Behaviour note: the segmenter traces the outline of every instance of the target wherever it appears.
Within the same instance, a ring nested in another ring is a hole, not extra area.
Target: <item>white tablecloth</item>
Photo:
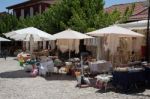
[[[45,76],[47,72],[54,72],[54,65],[53,61],[46,61],[48,62],[44,62],[40,63],[39,73],[40,75],[44,75]]]
[[[110,81],[112,77],[112,75],[98,75],[97,77],[96,75],[97,81],[105,82],[106,83]]]
[[[89,65],[91,74],[92,73],[100,73],[109,72],[111,70],[112,66],[112,64],[110,62],[102,60],[94,62],[91,62]]]

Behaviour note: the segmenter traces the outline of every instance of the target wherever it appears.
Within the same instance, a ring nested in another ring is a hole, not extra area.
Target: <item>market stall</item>
[[[118,62],[122,63],[127,62],[128,62],[130,58],[129,58],[132,53],[133,51],[134,53],[134,49],[138,50],[138,52],[141,46],[140,39],[145,36],[144,35],[134,32],[128,29],[124,28],[114,25],[109,27],[103,28],[92,32],[86,33],[89,35],[96,36],[94,37],[99,37],[102,41],[103,46],[97,45],[98,46],[97,49],[97,55],[103,55],[103,53],[108,53],[108,56],[106,56],[106,59],[113,62],[113,63],[118,60]],[[117,58],[119,59],[114,59]],[[133,47],[134,46],[136,47]],[[127,55],[129,56],[126,56]]]
[[[26,28],[10,32],[4,34],[5,36],[15,40],[18,41],[25,41],[27,45],[25,46],[31,46],[29,47],[30,51],[30,52],[34,52],[32,51],[36,49],[33,48],[36,48],[34,42],[41,41],[45,41],[56,40],[53,36],[45,32],[33,27],[30,27]],[[27,43],[30,42],[30,44]]]
[[[66,30],[59,33],[57,33],[53,35],[57,40],[57,45],[58,47],[62,52],[69,51],[69,60],[71,58],[70,53],[70,51],[73,51],[74,49],[75,53],[79,53],[79,48],[80,40],[83,39],[90,39],[94,37],[89,36],[73,30],[69,29]],[[82,72],[83,74],[83,70],[82,68]],[[82,64],[82,59],[81,62]]]
[[[48,56],[49,54],[49,52],[48,51],[38,52],[34,52],[35,44],[34,42],[43,41],[47,41],[56,40],[55,37],[54,37],[51,35],[45,32],[33,27],[30,27],[26,28],[14,31],[7,33],[4,34],[5,36],[15,40],[17,41],[30,42],[30,49],[29,47],[30,51],[31,52],[27,53],[29,55],[27,55],[24,53],[20,53],[18,56],[19,61],[21,66],[27,67],[25,66],[29,65],[33,66],[32,67],[31,75],[34,76],[36,76],[38,73],[38,69],[36,64],[38,63],[37,56],[39,56],[43,55]],[[44,70],[46,69],[47,71],[47,66],[49,65],[46,65],[42,67],[46,67],[44,69]],[[43,66],[39,66],[41,67]]]

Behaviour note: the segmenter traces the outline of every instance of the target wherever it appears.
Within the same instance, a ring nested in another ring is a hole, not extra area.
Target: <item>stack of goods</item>
[[[54,72],[54,64],[51,58],[46,57],[45,59],[44,57],[42,58],[41,59],[39,67],[39,75],[46,76],[46,74]]]
[[[33,52],[32,54],[36,56],[49,56],[49,51],[47,50],[43,50],[38,52]]]
[[[17,57],[18,60],[20,64],[20,66],[23,66],[23,62],[24,63],[29,59],[31,58],[31,55],[27,53],[22,52],[18,54]]]

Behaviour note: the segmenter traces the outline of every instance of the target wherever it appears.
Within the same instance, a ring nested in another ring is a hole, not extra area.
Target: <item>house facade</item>
[[[30,0],[28,1],[27,1],[14,5],[7,7],[8,10],[12,10],[13,14],[14,15],[18,17],[18,18],[22,17],[20,18],[24,18],[28,16],[33,16],[37,14],[39,14],[43,12],[49,8],[50,6],[50,5],[54,4],[56,0]]]

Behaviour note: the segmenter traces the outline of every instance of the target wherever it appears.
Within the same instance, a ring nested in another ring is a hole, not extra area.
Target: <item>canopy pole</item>
[[[83,76],[84,75],[83,64],[83,58],[81,54],[81,62],[80,60],[81,68],[81,75]]]
[[[150,42],[150,38],[149,31],[149,26],[150,12],[150,6],[149,4],[148,11],[148,16],[147,29],[147,33],[146,37],[147,35],[146,42],[146,47],[147,45],[146,50],[146,60],[149,64],[150,60],[150,55],[149,57],[150,53],[149,51],[150,49],[150,44],[149,46]],[[148,2],[150,2],[149,0]]]
[[[100,47],[100,37],[98,37],[97,40],[97,60],[100,60],[100,56],[101,52]]]
[[[2,54],[1,51],[1,40],[0,43],[0,56]]]
[[[71,57],[71,53],[69,48],[69,60]]]

